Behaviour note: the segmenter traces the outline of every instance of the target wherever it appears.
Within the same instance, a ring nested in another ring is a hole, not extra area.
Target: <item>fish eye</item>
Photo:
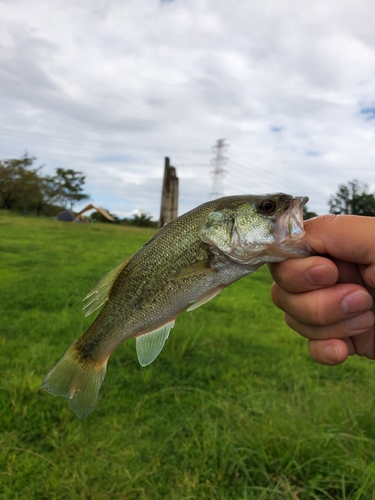
[[[258,208],[258,212],[262,214],[263,215],[271,215],[275,212],[276,208],[276,204],[273,200],[269,199],[263,199],[259,204]]]

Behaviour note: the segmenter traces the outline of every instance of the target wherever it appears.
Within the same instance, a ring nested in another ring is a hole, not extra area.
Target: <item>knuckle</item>
[[[271,275],[275,282],[281,286],[283,285],[283,277],[282,266],[283,262],[281,263],[274,263],[269,265],[269,270],[270,268]]]
[[[285,323],[286,323],[288,327],[292,329],[298,333],[303,334],[301,333],[303,329],[302,327],[301,329],[301,325],[295,320],[292,317],[285,313],[284,316]]]
[[[291,293],[295,293],[299,291],[302,271],[301,267],[302,261],[307,259],[288,259],[284,261],[276,264],[272,270],[272,274],[273,278],[278,285],[284,290]]]
[[[314,294],[315,300],[311,301],[309,306],[310,318],[312,325],[322,326],[326,325],[330,323],[329,318],[331,313],[333,312],[329,309],[329,305],[323,296],[323,295],[318,292]]]
[[[275,282],[274,282],[271,287],[271,299],[275,306],[276,305],[278,308],[282,309],[281,305],[282,303],[280,296],[282,294],[282,290],[279,285]]]

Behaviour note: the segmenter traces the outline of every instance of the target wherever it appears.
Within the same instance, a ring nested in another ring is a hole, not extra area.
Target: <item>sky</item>
[[[82,171],[86,177],[85,190],[90,196],[90,202],[105,207],[122,218],[142,209],[158,219],[165,155],[177,169],[180,184],[179,215],[212,198],[213,147],[218,139],[226,139],[226,174],[223,180],[223,195],[282,192],[309,197],[308,209],[320,214],[328,212],[328,200],[341,184],[356,178],[366,183],[375,191],[375,2],[371,0],[316,0],[310,3],[293,0],[156,0],[0,0],[0,159],[17,158],[26,153],[36,158],[34,166],[43,165],[42,173],[52,175],[57,167]]]

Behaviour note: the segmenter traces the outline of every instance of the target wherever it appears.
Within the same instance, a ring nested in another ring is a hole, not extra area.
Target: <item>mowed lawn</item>
[[[143,368],[138,363],[133,338],[112,354],[96,409],[84,420],[78,419],[70,410],[65,399],[54,397],[38,388],[43,378],[69,344],[83,334],[97,313],[85,318],[81,300],[99,278],[137,250],[153,235],[153,231],[106,224],[71,224],[43,218],[20,217],[0,212],[0,374],[0,499],[132,499],[136,500],[233,499],[314,499],[371,500],[375,498],[375,363],[362,359],[351,359],[341,367],[322,367],[310,359],[305,341],[284,325],[281,312],[274,307],[269,298],[271,279],[266,267],[224,290],[217,298],[198,309],[180,316],[161,354],[150,366]]]

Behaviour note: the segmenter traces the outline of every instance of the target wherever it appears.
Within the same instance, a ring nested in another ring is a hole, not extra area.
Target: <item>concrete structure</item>
[[[159,227],[162,227],[163,225],[177,217],[178,207],[178,179],[175,167],[170,166],[170,162],[168,156],[165,159],[165,164],[163,184],[160,214],[159,223]]]

